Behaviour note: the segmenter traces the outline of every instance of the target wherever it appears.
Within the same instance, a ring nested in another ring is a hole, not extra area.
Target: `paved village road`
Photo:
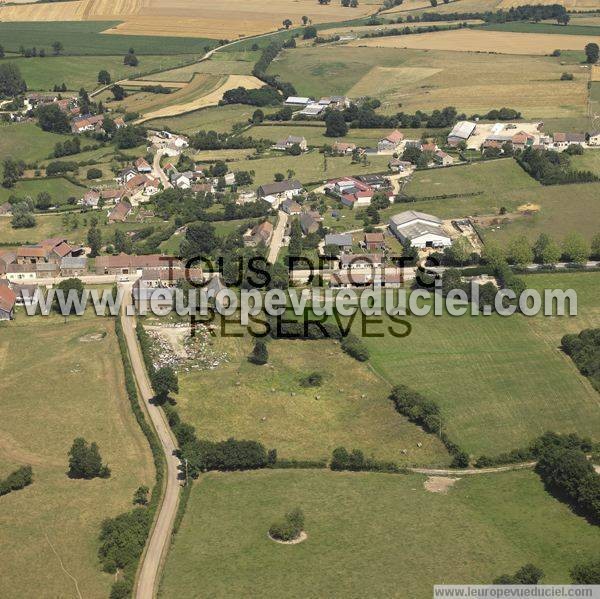
[[[278,255],[283,243],[283,238],[288,220],[288,216],[286,212],[280,210],[278,214],[278,221],[271,240],[268,257],[268,262],[273,265],[277,260]]]
[[[170,545],[174,520],[178,508],[181,485],[178,477],[180,461],[173,455],[177,447],[162,409],[150,403],[154,395],[143,359],[135,331],[136,317],[126,315],[127,306],[131,304],[131,285],[126,285],[126,298],[121,316],[121,320],[126,341],[135,377],[139,387],[141,396],[158,436],[164,451],[167,464],[166,483],[163,500],[156,518],[140,569],[135,594],[136,599],[150,599],[155,596],[159,582],[162,562]]]

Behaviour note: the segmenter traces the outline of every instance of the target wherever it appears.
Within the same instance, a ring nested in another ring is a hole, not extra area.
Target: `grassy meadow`
[[[371,366],[390,384],[402,383],[414,388],[439,404],[446,419],[446,433],[472,455],[495,454],[525,445],[532,439],[547,430],[585,434],[597,439],[600,428],[600,397],[560,348],[561,336],[600,324],[600,310],[597,293],[600,277],[599,273],[565,273],[546,275],[529,275],[526,279],[527,284],[536,289],[574,289],[578,295],[578,317],[469,316],[455,317],[448,316],[407,317],[413,328],[406,338],[398,340],[387,334],[382,338],[364,338],[371,351]],[[376,333],[389,323],[372,327]]]
[[[253,346],[248,336],[242,339],[217,337],[214,342],[216,351],[226,351],[230,360],[214,371],[179,372],[180,392],[176,399],[182,419],[195,426],[200,437],[217,440],[233,437],[259,440],[270,448],[276,448],[280,457],[288,459],[317,459],[329,457],[333,449],[341,445],[364,450],[366,454],[404,464],[448,464],[448,454],[436,437],[426,434],[397,413],[388,399],[390,388],[367,367],[346,355],[332,341],[305,341],[277,340],[269,343],[269,365],[255,366],[246,360]],[[316,388],[301,387],[300,379],[315,370],[323,375],[323,386]]]
[[[330,46],[325,54],[320,48],[300,48],[286,51],[271,65],[269,72],[293,83],[300,95],[317,96],[336,94],[348,94],[351,98],[367,94],[380,98],[385,113],[425,111],[451,106],[468,115],[486,112],[495,107],[509,106],[522,112],[526,118],[563,117],[585,116],[587,95],[587,73],[583,72],[578,63],[584,56],[572,61],[567,57],[493,55],[493,60],[486,53],[476,53],[412,49],[341,46]],[[576,78],[571,82],[559,81],[563,71],[573,72]]]
[[[596,529],[546,492],[536,474],[526,471],[467,477],[460,480],[444,495],[424,490],[425,477],[416,475],[402,476],[367,473],[334,473],[327,471],[261,471],[203,476],[194,486],[181,527],[167,561],[160,597],[164,599],[194,595],[201,586],[203,594],[214,598],[242,596],[280,597],[284,588],[286,597],[396,597],[404,599],[430,599],[435,583],[467,583],[488,584],[502,573],[511,573],[530,561],[545,571],[544,583],[569,583],[569,568],[598,554],[600,543]],[[307,540],[298,545],[282,546],[266,537],[271,524],[297,505],[304,511]]]
[[[3,415],[0,431],[0,470],[5,473],[25,464],[33,465],[34,482],[31,486],[3,497],[0,518],[0,535],[3,540],[3,558],[0,567],[0,595],[7,597],[77,597],[74,579],[83,597],[107,597],[114,577],[101,571],[97,556],[99,531],[102,520],[130,509],[133,492],[141,484],[152,485],[154,474],[149,447],[134,418],[125,392],[123,373],[112,320],[92,317],[70,318],[65,324],[60,316],[29,318],[20,312],[15,322],[0,324],[0,399]],[[74,439],[79,436],[97,442],[104,461],[108,463],[113,473],[109,479],[71,480],[66,476],[68,451]]]
[[[19,197],[30,197],[35,199],[38,194],[43,191],[48,192],[52,198],[53,204],[61,205],[66,204],[69,197],[75,197],[79,199],[84,195],[86,189],[76,185],[61,177],[49,178],[19,180],[13,188],[7,189],[0,186],[0,203],[7,201],[9,197],[13,195]]]
[[[97,80],[98,72],[103,69],[107,70],[111,75],[113,81],[137,76],[142,73],[178,65],[193,58],[189,55],[177,56],[144,56],[140,57],[138,67],[131,67],[124,65],[122,56],[47,56],[43,58],[34,58],[2,59],[0,63],[13,63],[18,66],[30,90],[51,91],[55,85],[61,85],[65,83],[68,89],[77,92],[83,87],[90,91],[99,86]]]

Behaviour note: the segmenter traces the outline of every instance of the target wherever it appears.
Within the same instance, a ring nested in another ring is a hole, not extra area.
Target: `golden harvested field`
[[[184,82],[189,82],[195,74],[201,73],[219,75],[250,75],[258,56],[258,53],[249,52],[247,53],[238,53],[242,56],[248,54],[248,59],[239,59],[225,60],[217,59],[215,54],[210,60],[206,60],[189,65],[165,71],[152,75],[152,78],[157,81]],[[223,56],[236,55],[235,53],[222,53]]]
[[[591,75],[591,80],[592,82],[596,82],[600,81],[600,66],[594,65],[592,66]]]
[[[147,35],[231,39],[273,31],[282,27],[282,20],[290,18],[296,26],[301,24],[301,17],[306,15],[315,23],[342,21],[367,15],[375,11],[376,3],[361,2],[357,8],[343,8],[338,1],[325,5],[320,5],[314,0],[278,0],[275,4],[264,0],[248,0],[242,3],[237,0],[220,0],[216,2],[205,0],[83,0],[79,2],[38,3],[25,5],[5,6],[0,9],[0,21],[77,21],[124,20],[121,24],[107,32],[113,34]]]
[[[402,4],[383,12],[384,15],[399,13],[406,13],[407,11],[424,12],[450,13],[457,12],[472,12],[470,11],[484,12],[488,10],[495,10],[498,6],[501,0],[458,0],[445,4],[439,2],[437,7],[433,9],[429,1],[413,0],[405,0]]]
[[[383,67],[375,66],[349,90],[348,95],[351,97],[369,96],[376,89],[379,98],[384,98],[401,94],[407,85],[414,85],[421,81],[429,78],[441,72],[443,70],[438,68],[418,67]]]
[[[179,115],[211,106],[217,106],[226,91],[242,86],[248,89],[257,89],[263,86],[263,82],[252,76],[246,76],[232,75],[225,78],[211,75],[196,75],[190,85],[179,91],[166,97],[171,99],[168,106],[154,109],[138,110],[143,113],[143,117],[136,122],[140,123],[148,120]],[[207,80],[211,81],[212,90],[203,93],[195,83],[198,79],[201,87]],[[128,109],[135,109],[133,106]],[[216,86],[215,81],[219,82]]]
[[[560,4],[569,10],[592,10],[600,8],[598,0],[536,0],[535,4],[545,5]],[[498,6],[501,9],[506,9],[524,4],[522,0],[501,0]]]
[[[548,55],[555,49],[568,50],[583,50],[586,44],[592,42],[600,44],[600,37],[571,35],[503,32],[465,29],[405,36],[395,36],[367,39],[355,40],[349,43],[350,46],[358,46],[388,48],[408,48],[466,52],[484,52],[505,54]]]

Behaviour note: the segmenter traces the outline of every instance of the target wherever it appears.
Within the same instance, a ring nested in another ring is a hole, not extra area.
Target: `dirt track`
[[[138,343],[135,330],[136,318],[122,314],[121,320],[133,370],[146,411],[149,416],[156,431],[164,451],[167,464],[166,485],[163,498],[150,535],[139,573],[135,595],[136,599],[148,599],[153,597],[157,588],[162,562],[170,545],[172,530],[179,502],[180,482],[178,478],[180,461],[174,455],[176,445],[162,409],[150,403],[154,396]],[[126,286],[124,310],[131,304],[131,284]]]

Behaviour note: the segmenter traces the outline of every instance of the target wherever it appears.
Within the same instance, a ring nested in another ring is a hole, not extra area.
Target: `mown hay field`
[[[366,93],[380,99],[384,113],[428,111],[454,105],[459,112],[484,114],[493,108],[509,106],[521,111],[526,118],[577,117],[586,115],[588,70],[581,67],[577,59],[566,57],[555,58],[544,56],[490,55],[474,53],[426,50],[339,46],[329,48],[325,55],[319,48],[304,48],[284,52],[279,59],[273,62],[268,72],[294,84],[299,94],[318,97],[333,94],[357,95]],[[574,81],[560,81],[561,74],[566,71],[574,73]],[[403,36],[407,40],[420,36]]]
[[[497,10],[499,4],[501,0],[456,0],[446,3],[439,2],[437,7],[432,8],[431,3],[425,0],[405,0],[402,4],[382,12],[383,15],[398,16],[408,16],[401,13],[418,14],[429,12],[443,13],[466,12],[483,12]]]
[[[341,445],[360,448],[380,459],[390,459],[403,463],[449,463],[448,454],[437,438],[427,434],[397,413],[388,399],[390,387],[365,366],[342,352],[339,345],[331,341],[305,341],[279,340],[268,343],[269,365],[257,366],[248,362],[247,357],[252,349],[252,339],[247,335],[242,339],[217,337],[214,342],[215,350],[228,352],[229,361],[215,370],[180,374],[180,392],[177,398],[178,408],[183,419],[196,427],[202,438],[220,440],[232,437],[240,439],[257,439],[270,448],[276,448],[280,457],[288,459],[314,459],[327,458],[335,448]],[[299,380],[312,372],[320,372],[324,383],[318,388],[303,387]]]
[[[236,40],[240,37],[275,31],[282,27],[283,19],[291,19],[295,26],[301,25],[301,16],[307,16],[315,23],[324,23],[348,20],[371,14],[376,8],[377,2],[361,2],[357,8],[346,8],[337,3],[321,5],[311,0],[281,0],[276,3],[269,3],[264,0],[249,0],[241,5],[237,0],[222,0],[217,3],[199,3],[194,0],[121,0],[117,2],[106,0],[86,0],[82,2],[67,2],[0,7],[0,19],[7,21],[58,21],[119,20],[124,22],[106,31],[111,34],[126,35],[193,37]]]
[[[570,583],[569,569],[578,563],[592,559],[600,547],[595,527],[546,492],[537,475],[530,471],[512,472],[461,478],[446,494],[428,492],[424,487],[424,475],[395,476],[371,473],[336,473],[328,471],[273,471],[204,475],[194,486],[182,524],[167,560],[161,595],[166,599],[193,596],[199,587],[210,597],[230,597],[233,588],[238,596],[270,598],[285,597],[385,597],[431,599],[433,585],[441,581],[486,584],[503,573],[511,573],[531,561],[544,570],[544,583]],[[296,505],[304,511],[307,540],[299,545],[281,546],[269,540],[266,534],[271,524]]]
[[[378,38],[355,40],[349,43],[350,46],[357,46],[389,48],[409,48],[448,51],[471,52],[482,52],[506,54],[544,55],[552,53],[554,49],[575,50],[583,50],[586,44],[591,42],[600,43],[600,37],[572,35],[502,32],[487,30],[462,29],[457,30],[401,36],[391,36]]]
[[[225,92],[241,86],[247,89],[257,89],[263,86],[263,82],[252,76],[232,75],[226,76],[198,74],[192,80],[188,86],[172,94],[163,96],[164,100],[157,101],[156,98],[149,98],[143,96],[140,104],[130,98],[130,103],[126,104],[126,109],[140,112],[144,116],[137,122],[144,122],[149,120],[174,116],[217,105],[223,97]]]
[[[408,22],[399,24],[395,23],[391,23],[374,26],[366,25],[342,26],[319,30],[319,35],[324,37],[329,36],[338,35],[342,36],[352,34],[363,35],[367,33],[375,33],[381,31],[398,28],[403,29],[406,27],[413,29],[419,27],[433,26],[444,27],[448,26],[448,22],[433,21],[435,22],[418,21],[420,22]],[[480,24],[484,22],[480,20],[468,20],[460,22],[465,22],[469,24]],[[309,41],[306,43],[313,43]]]
[[[536,0],[536,4],[546,5],[557,4],[561,4],[568,10],[583,11],[596,10],[599,8],[597,0]],[[521,0],[500,0],[498,7],[500,9],[507,9],[522,5]]]
[[[0,404],[3,414],[0,430],[0,460],[4,472],[28,463],[33,466],[34,481],[31,486],[3,497],[0,524],[3,558],[0,564],[0,594],[4,597],[77,597],[74,578],[83,597],[107,597],[114,577],[102,572],[97,556],[101,520],[131,509],[133,492],[141,484],[152,486],[154,472],[148,445],[134,418],[125,392],[123,372],[112,319],[89,317],[64,319],[58,316],[30,318],[19,312],[16,322],[0,324]],[[110,479],[72,480],[67,477],[67,453],[74,439],[79,436],[98,442],[102,457],[112,470]]]

